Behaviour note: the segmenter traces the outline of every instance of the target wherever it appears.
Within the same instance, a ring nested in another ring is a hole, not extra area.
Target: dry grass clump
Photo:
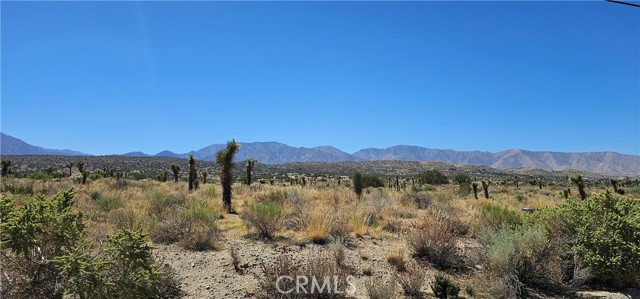
[[[396,283],[395,279],[385,280],[380,277],[373,277],[365,281],[365,287],[368,295],[370,299],[391,299],[395,297]]]
[[[247,226],[254,228],[258,231],[259,236],[266,239],[272,239],[276,231],[279,229],[280,221],[282,217],[282,208],[277,202],[271,201],[264,202],[260,202],[250,205],[242,216],[245,221]]]
[[[407,269],[407,264],[405,260],[404,251],[400,249],[397,253],[393,253],[388,256],[387,257],[387,262],[394,268],[396,272],[405,272]]]
[[[276,284],[278,278],[284,276],[290,277],[293,279],[280,279],[278,287],[282,290],[292,290],[287,296],[287,298],[344,298],[354,291],[350,287],[348,281],[348,276],[351,275],[351,269],[345,266],[341,260],[339,254],[332,253],[327,250],[311,251],[306,260],[296,263],[287,255],[282,255],[278,257],[274,263],[269,264],[263,263],[262,268],[264,274],[263,278],[260,282],[260,291],[259,296],[262,298],[282,298],[283,294],[277,289]],[[302,281],[307,282],[297,289],[296,281]]]
[[[456,245],[456,236],[452,231],[451,226],[446,222],[436,222],[427,220],[407,236],[407,241],[409,246],[412,250],[415,258],[428,261],[435,267],[439,269],[449,269],[458,267],[462,264]]]
[[[404,295],[411,298],[423,298],[424,294],[423,294],[422,290],[425,285],[426,280],[427,276],[426,272],[418,266],[415,265],[408,268],[407,271],[397,273],[396,278],[399,284],[401,285]]]
[[[330,236],[330,234],[334,217],[330,210],[325,207],[319,207],[310,211],[306,216],[306,229],[305,227],[306,238],[311,242],[317,244],[323,244],[327,242]]]

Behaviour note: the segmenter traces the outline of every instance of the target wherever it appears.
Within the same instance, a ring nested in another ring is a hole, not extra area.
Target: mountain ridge
[[[479,151],[458,151],[451,149],[434,149],[411,145],[397,145],[385,148],[366,148],[350,154],[332,146],[302,147],[293,147],[279,142],[272,141],[268,142],[239,142],[241,146],[236,156],[239,161],[253,159],[266,164],[279,164],[296,162],[382,161],[386,160],[409,161],[437,161],[453,164],[467,164],[487,166],[498,169],[512,169],[523,168],[557,170],[574,170],[591,172],[610,175],[623,175],[640,176],[640,156],[619,153],[610,151],[600,152],[568,152],[546,151],[532,151],[520,149],[509,149],[497,152]],[[1,133],[1,140],[0,155],[50,155],[83,156],[88,155],[77,151],[48,149],[32,145],[14,137]],[[215,153],[226,146],[223,144],[213,144],[194,151],[183,153],[177,153],[167,150],[154,154],[148,154],[137,151],[125,153],[118,156],[138,157],[153,156],[159,157],[186,158],[192,153],[196,159],[205,160],[215,160]]]

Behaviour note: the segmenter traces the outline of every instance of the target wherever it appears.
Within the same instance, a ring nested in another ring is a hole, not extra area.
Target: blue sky
[[[278,141],[294,146],[332,145],[351,153],[362,148],[403,144],[462,150],[498,151],[511,148],[559,151],[612,151],[640,155],[640,9],[606,2],[278,2],[1,2],[1,131],[31,143],[52,148],[68,148],[92,154],[122,153],[137,150],[155,154],[163,149],[184,152],[235,138],[240,141]]]

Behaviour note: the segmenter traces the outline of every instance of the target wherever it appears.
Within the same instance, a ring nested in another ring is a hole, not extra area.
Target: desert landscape
[[[234,160],[233,141],[217,154],[216,164],[189,159],[152,157],[135,160],[124,157],[3,156],[2,202],[3,296],[16,298],[44,296],[60,290],[72,296],[191,298],[489,298],[630,298],[638,295],[639,272],[640,190],[637,178],[526,169],[507,171],[484,167],[416,162],[353,162],[347,172],[336,162],[324,162],[321,169],[313,162],[276,165]],[[155,265],[157,276],[139,275],[138,287],[118,285],[113,268],[108,244],[121,232],[138,233],[138,240],[150,245],[145,263]],[[280,293],[275,284],[279,276],[332,278],[325,289],[311,291],[312,282],[300,289],[287,280]],[[67,246],[85,242],[82,253],[102,258],[106,266],[93,265]],[[67,228],[55,225],[72,214],[77,218],[78,231],[68,236]],[[39,273],[43,258],[55,260],[55,254],[64,256],[62,268],[55,262],[45,274]],[[62,212],[38,216],[46,207],[56,209],[63,202],[69,206]],[[225,184],[231,189],[230,207],[223,200]],[[78,281],[90,279],[84,290],[76,290]],[[69,270],[74,263],[81,264],[79,274]],[[71,167],[50,167],[64,162]]]
[[[639,0],[553,1],[16,1],[0,1],[0,298],[21,299],[303,299],[473,299],[640,299],[640,13]]]

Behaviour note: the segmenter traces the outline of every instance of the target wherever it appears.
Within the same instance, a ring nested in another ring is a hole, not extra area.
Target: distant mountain
[[[54,149],[49,149],[38,146],[31,145],[21,140],[3,133],[0,133],[0,154],[5,155],[54,155],[77,156],[87,156],[87,154],[80,152],[66,149],[62,150]]]
[[[276,142],[257,142],[247,143],[239,142],[241,146],[236,156],[236,160],[241,160],[254,159],[267,164],[279,164],[291,162],[307,162],[311,161],[324,162],[351,161],[358,161],[361,160],[347,153],[333,147],[327,146],[323,146],[311,148],[299,147],[299,148]],[[223,144],[214,144],[193,152],[195,158],[202,160],[215,160],[215,156],[217,152],[227,146]],[[155,155],[157,156],[174,157],[188,157],[189,154],[177,154],[168,151],[164,151]]]
[[[121,155],[121,156],[132,157],[145,157],[149,156],[149,155],[142,152],[136,151],[134,152],[129,152]]]
[[[462,151],[431,149],[422,147],[401,145],[382,149],[371,148],[358,151],[352,155],[366,161],[385,160],[416,161],[439,161],[454,164],[473,164],[487,166],[499,169],[525,168],[555,170],[574,170],[613,175],[629,175],[636,176],[640,175],[640,156],[623,154],[611,152],[595,152],[573,153],[552,152],[542,151],[538,152],[513,149],[495,153],[478,151]]]
[[[597,152],[569,153],[512,149],[495,153],[480,151],[457,151],[449,149],[432,149],[416,146],[398,145],[383,149],[375,148],[364,149],[351,154],[330,146],[322,146],[310,148],[300,147],[292,147],[282,143],[274,142],[258,142],[246,143],[240,142],[241,146],[236,156],[237,161],[253,159],[266,164],[280,164],[294,162],[327,162],[395,160],[400,161],[438,161],[451,164],[469,164],[486,166],[498,169],[509,169],[520,168],[554,170],[574,170],[611,175],[640,176],[640,156],[623,154],[611,152]],[[2,134],[0,154],[5,155],[87,155],[76,151],[48,149],[28,144],[16,138]],[[152,156],[175,158],[187,158],[191,153],[198,160],[214,161],[216,152],[224,148],[225,144],[214,144],[198,150],[185,153],[177,153],[166,150]],[[130,152],[121,156],[136,157],[151,156],[141,152]]]

